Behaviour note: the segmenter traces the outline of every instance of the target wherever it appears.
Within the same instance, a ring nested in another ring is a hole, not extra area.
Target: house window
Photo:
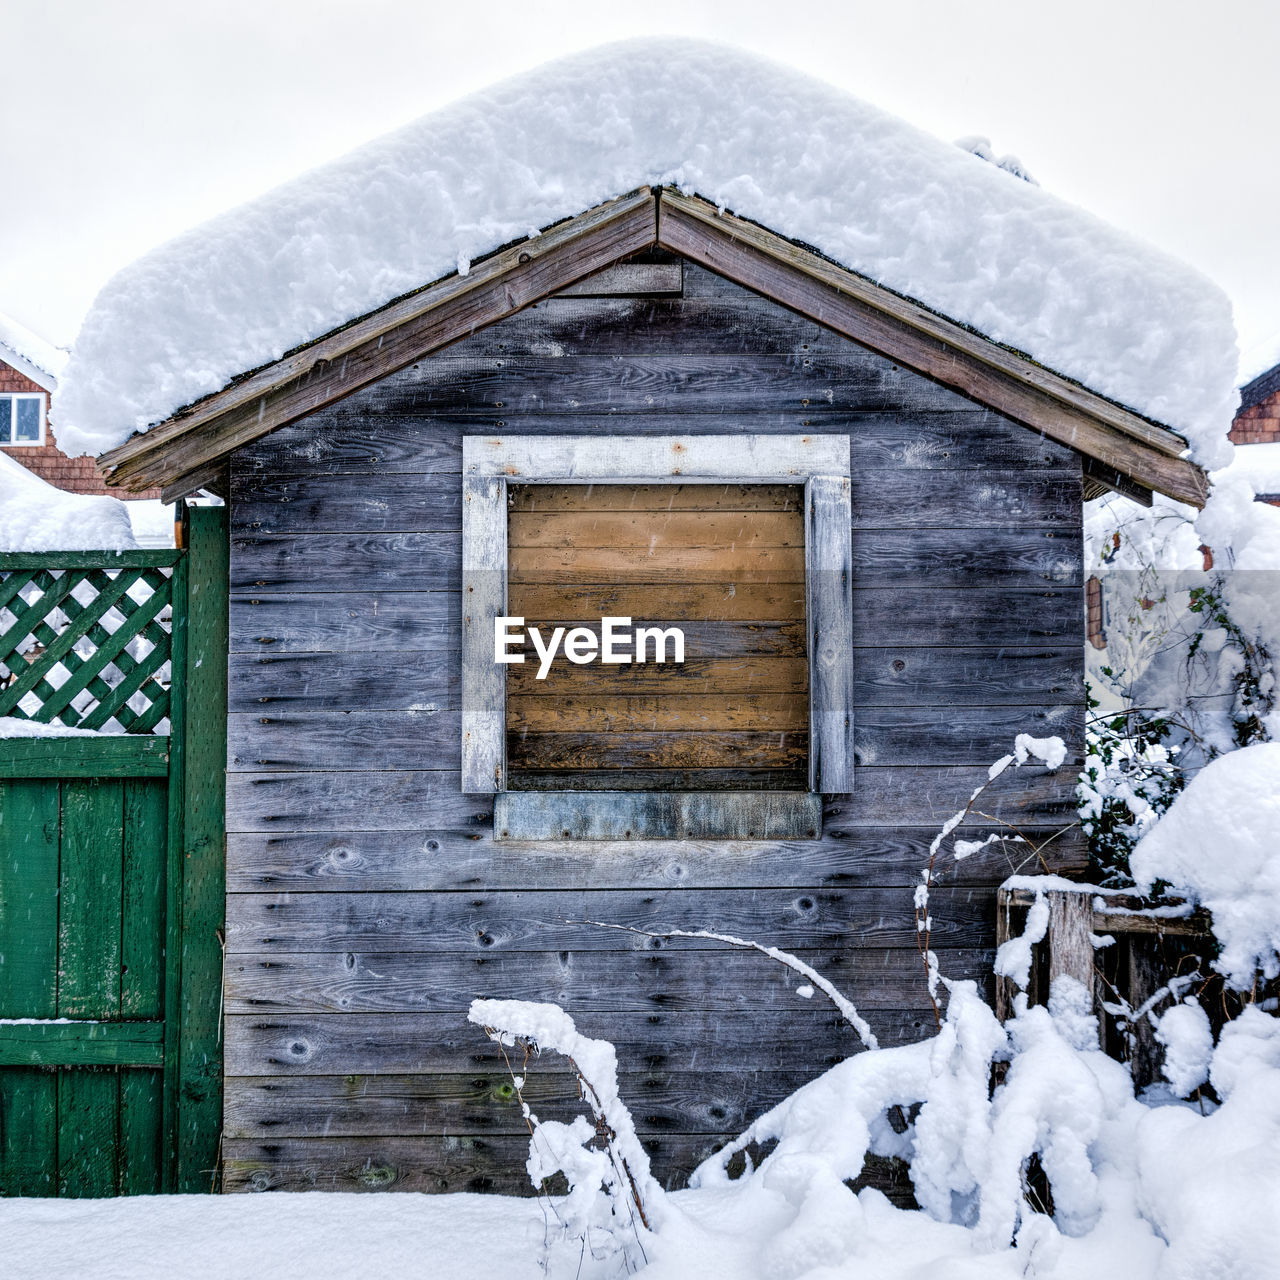
[[[816,838],[821,829],[821,795],[852,788],[849,438],[829,436],[630,438],[587,437],[472,438],[464,442],[463,789],[494,794],[497,839]]]
[[[38,446],[44,443],[44,395],[32,393],[0,394],[0,446]]]

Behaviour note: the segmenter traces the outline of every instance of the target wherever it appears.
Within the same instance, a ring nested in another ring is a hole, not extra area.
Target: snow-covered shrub
[[[1086,730],[1087,744],[1085,763],[1076,787],[1080,818],[1090,856],[1090,877],[1099,884],[1113,886],[1130,884],[1129,856],[1135,844],[1167,809],[1186,781],[1178,762],[1179,744],[1171,740],[1170,721],[1125,711],[1117,716],[1092,720]],[[1096,709],[1098,700],[1090,699],[1090,706]]]
[[[1149,509],[1112,494],[1087,505],[1085,571],[1100,579],[1105,610],[1106,652],[1089,649],[1090,708],[1100,712],[1090,723],[1087,760],[1078,789],[1081,818],[1089,845],[1094,875],[1102,884],[1127,884],[1129,855],[1182,788],[1186,778],[1220,755],[1280,734],[1275,658],[1280,652],[1280,511],[1253,501],[1253,487],[1234,465],[1213,476],[1213,491],[1203,513],[1156,495]]]
[[[1254,744],[1216,759],[1199,772],[1135,849],[1130,860],[1135,883],[1146,892],[1158,881],[1169,883],[1173,890],[1209,910],[1221,952],[1214,965],[1233,988],[1251,989],[1259,968],[1267,980],[1280,975],[1280,742]]]
[[[1182,1003],[1174,1005],[1159,1019],[1155,1036],[1165,1049],[1162,1071],[1177,1097],[1187,1098],[1207,1081],[1214,1047],[1214,1037],[1207,1014],[1196,1000],[1189,998]]]
[[[527,1168],[532,1184],[540,1193],[555,1174],[565,1175],[569,1193],[556,1201],[555,1211],[566,1236],[619,1257],[628,1270],[645,1262],[644,1239],[655,1226],[663,1191],[652,1178],[647,1155],[637,1138],[632,1118],[618,1092],[616,1051],[611,1043],[581,1035],[569,1014],[553,1003],[475,999],[467,1017],[501,1046],[520,1045],[530,1052],[554,1051],[566,1056],[578,1078],[581,1096],[593,1114],[591,1123],[581,1114],[570,1123],[540,1120],[522,1099],[523,1077],[515,1076],[516,1089],[531,1136]]]

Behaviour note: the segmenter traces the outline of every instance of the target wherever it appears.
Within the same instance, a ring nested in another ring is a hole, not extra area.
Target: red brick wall
[[[107,487],[97,474],[93,457],[87,456],[70,458],[58,448],[52,428],[46,419],[44,444],[39,446],[0,446],[0,450],[52,485],[69,492],[100,495],[107,494],[128,500],[134,498],[159,498],[160,489],[134,494]],[[4,362],[0,360],[0,393],[9,392],[39,393],[45,396],[46,414],[48,405],[48,396],[40,386]]]
[[[1228,438],[1235,444],[1270,443],[1280,442],[1280,388],[1260,402],[1242,410],[1235,419]]]

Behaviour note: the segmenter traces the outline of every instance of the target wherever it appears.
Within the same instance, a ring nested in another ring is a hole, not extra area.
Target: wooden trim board
[[[587,436],[513,437],[463,437],[463,700],[462,781],[465,794],[504,794],[506,782],[505,737],[506,667],[493,661],[494,618],[504,613],[507,599],[507,481],[523,483],[804,483],[806,487],[805,569],[810,676],[810,786],[813,793],[837,794],[852,791],[854,751],[852,729],[852,590],[850,444],[848,436],[824,435],[609,438]]]
[[[501,791],[495,798],[494,837],[496,841],[524,841],[686,839],[745,840],[760,839],[815,839],[821,835],[822,800],[816,793],[772,791],[699,792],[650,792],[626,791],[567,792]]]

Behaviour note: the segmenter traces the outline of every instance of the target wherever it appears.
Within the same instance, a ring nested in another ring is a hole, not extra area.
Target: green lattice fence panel
[[[142,734],[169,732],[173,568],[178,551],[113,552],[0,555],[0,714],[70,727]]]
[[[224,917],[224,802],[228,565],[227,508],[202,506],[183,512],[183,551],[0,553],[0,715],[103,732],[0,737],[0,1196],[96,1196],[208,1191],[217,1187],[222,1093],[221,978]]]

